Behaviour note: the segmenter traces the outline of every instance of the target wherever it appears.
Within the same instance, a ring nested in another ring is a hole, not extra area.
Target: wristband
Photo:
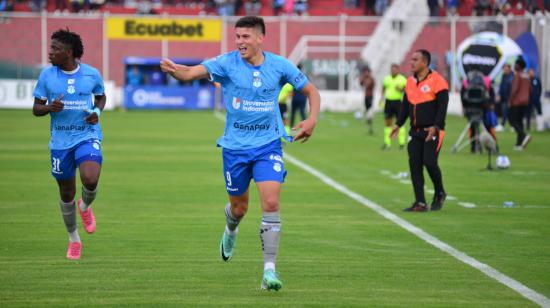
[[[96,113],[99,119],[101,112],[101,110],[97,107],[96,107],[90,111],[92,112],[90,113]]]

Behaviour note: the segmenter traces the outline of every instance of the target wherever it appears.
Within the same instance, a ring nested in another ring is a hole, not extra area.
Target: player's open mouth
[[[247,50],[247,48],[245,47],[239,47],[239,51],[242,53],[246,52]]]

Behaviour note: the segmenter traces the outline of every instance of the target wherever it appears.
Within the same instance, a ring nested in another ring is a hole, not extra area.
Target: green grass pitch
[[[97,233],[88,236],[78,222],[83,244],[82,260],[75,262],[65,259],[67,237],[59,209],[57,187],[51,175],[48,149],[49,117],[35,118],[30,111],[0,110],[0,306],[166,306],[304,306],[525,307],[536,306],[514,291],[433,247],[367,208],[342,194],[290,163],[286,164],[288,174],[281,199],[283,230],[277,268],[285,285],[280,292],[260,292],[262,261],[258,229],[261,215],[256,191],[252,185],[250,212],[241,224],[234,258],[228,263],[222,262],[217,249],[224,226],[223,208],[226,202],[220,151],[214,144],[225,125],[210,112],[106,112],[102,114],[104,162],[98,197],[93,206],[97,221]],[[455,248],[515,279],[550,298],[550,133],[534,133],[532,142],[524,153],[511,151],[515,134],[508,131],[499,134],[500,149],[511,159],[512,167],[505,171],[480,171],[486,166],[486,155],[471,155],[466,149],[453,156],[449,150],[466,122],[461,118],[449,116],[446,138],[440,159],[447,193],[459,200],[449,200],[440,213],[405,213],[401,211],[413,201],[412,186],[391,176],[408,170],[407,156],[394,145],[390,151],[382,151],[382,117],[375,118],[375,136],[368,136],[365,124],[349,114],[325,113],[320,118],[314,136],[308,143],[285,146],[285,151]],[[514,201],[515,208],[502,208],[503,201]],[[476,208],[464,208],[459,202],[474,203]]]

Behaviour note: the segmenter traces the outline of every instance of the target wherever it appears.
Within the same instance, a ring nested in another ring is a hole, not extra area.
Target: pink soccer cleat
[[[93,214],[92,208],[90,207],[85,211],[81,210],[80,204],[82,201],[82,199],[79,199],[77,203],[77,207],[81,217],[85,229],[88,234],[92,234],[96,229],[96,223],[95,218]]]
[[[82,246],[83,245],[79,242],[69,242],[69,244],[67,252],[67,258],[73,260],[79,260],[81,256]]]

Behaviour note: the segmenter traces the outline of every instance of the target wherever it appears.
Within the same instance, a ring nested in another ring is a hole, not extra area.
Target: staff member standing
[[[517,135],[516,143],[514,147],[514,150],[522,151],[527,145],[531,139],[530,135],[525,133],[524,128],[523,121],[528,108],[529,98],[531,91],[531,82],[528,76],[524,71],[526,63],[521,57],[516,60],[514,67],[514,79],[513,77],[509,105],[509,120]]]
[[[429,69],[431,55],[427,50],[421,49],[414,52],[411,59],[411,68],[413,75],[408,78],[398,119],[391,133],[391,137],[395,138],[408,117],[410,117],[410,129],[409,134],[411,138],[408,144],[408,150],[410,170],[416,201],[404,211],[419,212],[428,211],[424,193],[424,182],[423,167],[425,166],[433,183],[435,192],[431,208],[433,212],[441,209],[445,200],[446,196],[443,186],[441,171],[437,162],[444,135],[445,118],[449,99],[447,81],[438,73]]]

